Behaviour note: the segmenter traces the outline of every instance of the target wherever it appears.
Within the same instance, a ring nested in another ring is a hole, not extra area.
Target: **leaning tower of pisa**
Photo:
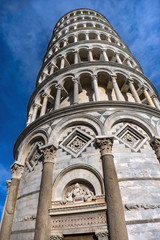
[[[16,141],[14,149],[15,161],[11,167],[12,179],[7,181],[8,191],[1,227],[1,240],[120,240],[158,240],[160,235],[160,170],[159,166],[160,156],[160,106],[158,93],[150,80],[145,76],[139,63],[131,53],[129,49],[105,17],[96,11],[88,9],[78,9],[65,14],[57,23],[54,29],[52,37],[47,49],[36,83],[36,87],[30,99],[28,106],[28,120],[27,125]]]

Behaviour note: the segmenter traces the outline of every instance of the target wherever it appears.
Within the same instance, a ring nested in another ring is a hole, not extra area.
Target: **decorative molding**
[[[51,209],[49,209],[50,216],[55,215],[60,215],[63,211],[63,214],[68,214],[68,212],[76,213],[79,212],[88,212],[97,211],[95,212],[102,210],[106,210],[107,208],[107,206],[105,202],[100,202],[98,203],[94,202],[93,202],[89,204],[88,203],[76,204],[75,204],[61,205],[57,206],[57,204],[54,205],[53,204]]]
[[[146,209],[144,210],[149,209],[153,209],[160,208],[160,203],[159,205],[147,204],[125,204],[125,208],[130,211],[130,210],[139,209]]]
[[[65,229],[72,228],[70,229],[77,228],[81,229],[80,228],[96,226],[103,226],[107,224],[106,217],[106,211],[103,210],[103,211],[87,213],[75,214],[69,214],[65,216],[52,216],[51,219],[51,229]]]

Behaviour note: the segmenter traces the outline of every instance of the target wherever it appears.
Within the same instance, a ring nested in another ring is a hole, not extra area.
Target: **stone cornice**
[[[130,111],[143,113],[150,114],[151,116],[160,117],[160,110],[157,109],[143,104],[134,103],[128,102],[108,101],[99,101],[97,102],[93,102],[80,104],[74,105],[67,107],[62,108],[46,114],[44,116],[40,117],[32,123],[25,128],[19,136],[15,144],[14,149],[14,157],[18,148],[18,147],[23,140],[29,133],[38,128],[42,125],[47,123],[48,122],[53,121],[59,118],[69,116],[73,114],[79,114],[93,111],[97,111],[105,109],[106,112],[107,108],[109,110],[121,110],[121,109]]]

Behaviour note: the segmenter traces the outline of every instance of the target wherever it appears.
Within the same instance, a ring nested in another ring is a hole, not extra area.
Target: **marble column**
[[[34,113],[30,112],[29,111],[28,117],[27,126],[31,123],[32,115]]]
[[[74,42],[77,42],[78,39],[76,35],[74,37]]]
[[[99,88],[98,90],[97,76],[96,75],[92,75],[92,79],[93,87],[95,95],[95,101],[100,101]]]
[[[124,101],[122,97],[122,95],[120,91],[119,87],[117,83],[117,76],[116,75],[112,75],[111,77],[113,86],[116,96],[117,100],[120,101]]]
[[[97,34],[97,40],[101,40],[101,38],[99,34]]]
[[[40,105],[41,104],[35,103],[33,109],[33,113],[31,122],[32,122],[36,119],[37,115],[38,107],[39,109]]]
[[[93,61],[92,49],[89,49],[88,52],[88,57],[89,59],[88,58],[89,61]]]
[[[109,41],[107,42],[112,42],[110,37],[109,35],[107,39]]]
[[[3,218],[1,226],[0,239],[3,240],[10,240],[11,233],[12,229],[14,215],[18,192],[20,180],[24,169],[24,165],[20,163],[16,162],[11,166],[12,176],[11,181],[8,182],[8,191],[6,203],[5,207],[4,212]]]
[[[86,40],[89,40],[89,33],[86,33]]]
[[[68,40],[64,39],[64,43],[63,47],[67,46],[67,41]]]
[[[79,79],[77,78],[72,78],[72,80],[74,83],[74,95],[73,104],[75,105],[79,103]]]
[[[130,79],[128,79],[129,86],[132,94],[136,102],[141,103],[141,101],[137,92],[134,86],[134,80]]]
[[[49,95],[46,93],[44,93],[43,96],[43,101],[41,111],[40,116],[42,116],[46,113],[47,103]]]
[[[160,163],[160,137],[154,137],[151,141],[151,145],[153,149],[154,150],[158,160],[159,160]]]
[[[63,69],[65,66],[65,58],[63,57],[62,56],[61,61],[60,69]]]
[[[100,148],[102,163],[103,172],[105,189],[105,195],[107,206],[107,216],[109,235],[109,239],[112,240],[128,240],[128,236],[127,231],[124,214],[124,211],[119,187],[118,180],[114,163],[114,158],[112,152],[113,139],[114,138],[110,137],[103,136],[99,138],[97,136],[97,144]]]
[[[109,61],[107,54],[105,50],[103,50],[103,56],[105,61]]]
[[[133,68],[133,65],[132,67],[131,63],[129,59],[127,59],[127,63],[129,67]]]
[[[143,91],[146,98],[150,106],[155,107],[155,106],[148,92],[146,87],[143,87]]]
[[[156,95],[152,95],[151,97],[156,107],[156,108],[160,109],[160,104],[158,98],[157,99]]]
[[[119,54],[116,54],[116,59],[119,64],[122,64],[122,62],[119,56]]]
[[[61,93],[62,87],[60,84],[56,84],[55,86],[57,90],[55,102],[54,110],[55,110],[59,109],[61,97]]]
[[[54,161],[55,149],[53,145],[46,145],[39,148],[39,149],[43,155],[43,167],[41,181],[39,197],[37,213],[36,221],[35,234],[34,240],[48,240],[49,236],[50,220],[48,211],[51,206],[52,191],[53,173]]]
[[[74,53],[74,64],[78,64],[79,63],[79,59],[78,52],[76,50]]]

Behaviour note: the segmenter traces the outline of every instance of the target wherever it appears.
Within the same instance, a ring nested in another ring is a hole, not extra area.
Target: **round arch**
[[[64,192],[67,185],[74,181],[75,182],[81,180],[88,182],[94,187],[94,190],[96,195],[100,195],[104,194],[104,186],[103,179],[101,175],[96,169],[89,165],[85,164],[74,164],[61,171],[55,180],[53,184],[52,193],[52,201],[56,201],[64,199],[63,198]]]
[[[133,113],[129,111],[125,113],[120,111],[119,111],[115,113],[114,113],[108,117],[104,124],[104,131],[107,136],[108,132],[109,131],[110,131],[112,127],[118,123],[123,122],[129,122],[137,125],[143,129],[149,136],[151,138],[156,135],[156,133],[155,129],[151,126],[150,122],[149,122],[142,117],[137,114]]]

